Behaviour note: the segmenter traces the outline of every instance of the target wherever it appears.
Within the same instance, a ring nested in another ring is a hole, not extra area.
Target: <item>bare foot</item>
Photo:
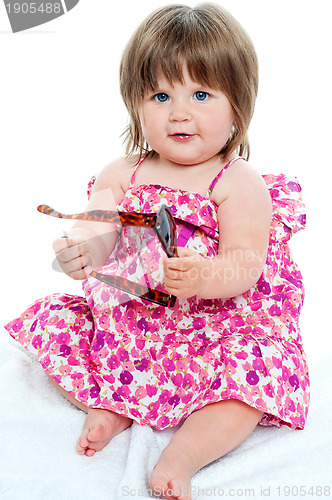
[[[159,496],[161,495],[168,500],[174,499],[181,500],[191,500],[191,478],[199,469],[195,467],[194,460],[190,457],[190,453],[185,446],[182,447],[171,442],[163,451],[159,459],[150,476],[150,484],[153,491]]]
[[[132,424],[132,419],[123,416],[107,410],[93,408],[89,408],[82,433],[77,443],[76,447],[78,454],[84,454],[90,457],[94,455],[96,451],[99,451],[107,445],[112,438],[127,428]]]

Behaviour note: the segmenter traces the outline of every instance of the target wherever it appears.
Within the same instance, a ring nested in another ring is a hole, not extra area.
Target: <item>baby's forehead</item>
[[[187,61],[182,61],[179,64],[171,66],[171,68],[166,65],[161,63],[155,73],[153,80],[154,84],[148,86],[155,88],[161,87],[164,85],[171,85],[173,88],[177,82],[183,85],[202,86],[208,87],[211,89],[222,90],[222,86],[217,82],[215,78],[207,78],[202,73],[202,68],[193,67],[188,64]]]

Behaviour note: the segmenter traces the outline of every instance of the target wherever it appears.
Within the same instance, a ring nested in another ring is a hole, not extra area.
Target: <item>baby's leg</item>
[[[76,447],[79,454],[84,454],[88,456],[93,456],[97,450],[98,451],[105,447],[112,438],[127,428],[132,424],[132,419],[120,415],[108,410],[94,408],[90,408],[78,401],[60,386],[48,375],[47,375],[52,384],[65,398],[78,408],[87,413],[82,433],[78,440]]]
[[[156,465],[151,474],[150,481],[151,487],[159,495],[164,491],[166,500],[175,498],[183,500],[191,499],[190,492],[191,477],[199,470],[206,465],[223,456],[240,445],[251,433],[259,422],[263,413],[238,400],[232,399],[210,404],[191,414],[175,434],[168,445],[163,451]]]

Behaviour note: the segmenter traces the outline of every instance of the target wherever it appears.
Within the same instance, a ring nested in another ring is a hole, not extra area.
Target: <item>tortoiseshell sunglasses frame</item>
[[[174,219],[169,209],[166,205],[162,205],[158,210],[156,214],[148,214],[132,212],[123,212],[100,210],[94,210],[77,214],[62,214],[51,207],[47,205],[39,205],[36,209],[40,212],[57,218],[104,222],[113,223],[120,223],[124,226],[149,227],[154,230],[168,257],[172,257],[177,256],[176,235],[176,227]],[[119,276],[108,275],[92,271],[90,275],[103,282],[129,293],[161,305],[173,307],[176,297],[131,281]],[[170,224],[171,238],[169,245],[161,232],[162,219],[165,215]]]

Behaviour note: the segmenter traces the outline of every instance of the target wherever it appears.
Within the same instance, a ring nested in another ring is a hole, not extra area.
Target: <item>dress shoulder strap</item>
[[[211,183],[208,190],[207,195],[209,198],[216,184],[225,171],[234,163],[238,160],[240,159],[247,160],[243,157],[238,156],[234,158],[227,163],[216,176]]]
[[[146,153],[137,163],[134,167],[134,171],[131,177],[129,184],[129,189],[133,188],[135,181],[135,175],[137,170],[146,157],[147,155]]]

